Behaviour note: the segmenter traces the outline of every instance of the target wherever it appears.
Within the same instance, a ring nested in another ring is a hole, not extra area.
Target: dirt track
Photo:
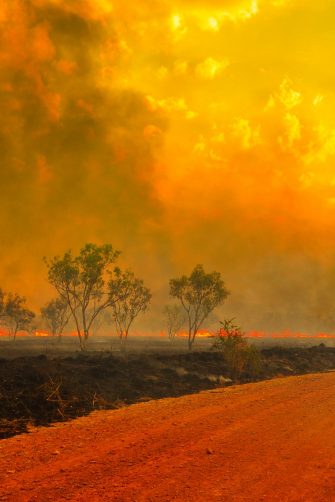
[[[147,402],[115,411],[100,412],[73,421],[1,441],[0,446],[0,500],[20,502],[25,501],[69,500],[78,501],[185,501],[335,501],[335,372],[282,379],[206,392],[181,398]]]

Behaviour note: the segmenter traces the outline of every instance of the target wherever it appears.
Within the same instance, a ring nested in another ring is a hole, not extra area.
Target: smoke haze
[[[219,317],[236,315],[246,329],[333,329],[334,244],[335,182],[333,167],[335,153],[334,84],[333,56],[335,9],[330,0],[316,4],[311,0],[242,0],[219,1],[187,0],[126,2],[105,0],[3,0],[0,15],[0,176],[1,286],[27,295],[36,308],[51,296],[42,259],[72,248],[76,252],[85,242],[109,242],[122,251],[122,261],[144,279],[155,295],[152,312],[142,326],[160,329],[161,302],[166,302],[169,277],[188,272],[198,263],[221,272],[231,294]]]

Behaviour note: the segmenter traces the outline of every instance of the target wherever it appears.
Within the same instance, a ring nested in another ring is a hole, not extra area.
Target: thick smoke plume
[[[232,295],[218,317],[236,315],[247,329],[333,329],[332,295],[334,280],[334,217],[335,203],[333,165],[335,150],[334,98],[330,62],[332,53],[333,8],[329,0],[317,7],[314,2],[245,0],[218,1],[126,2],[105,0],[4,0],[0,14],[0,177],[1,287],[25,293],[37,307],[51,294],[41,259],[90,242],[109,242],[123,251],[123,262],[141,274],[156,295],[148,327],[160,325],[161,302],[166,302],[169,277],[189,272],[196,263],[203,263],[207,270],[220,270]]]

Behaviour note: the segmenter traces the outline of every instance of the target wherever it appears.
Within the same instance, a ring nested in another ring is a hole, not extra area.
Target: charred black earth
[[[243,373],[238,380],[232,380],[221,353],[215,352],[174,353],[162,354],[156,353],[116,355],[109,353],[93,353],[53,358],[43,355],[0,360],[0,438],[6,438],[22,432],[28,431],[31,426],[52,424],[52,422],[68,420],[101,409],[111,409],[151,399],[174,397],[222,386],[276,377],[326,371],[335,369],[335,348],[321,346],[306,348],[271,348],[262,350],[263,368],[257,378]]]

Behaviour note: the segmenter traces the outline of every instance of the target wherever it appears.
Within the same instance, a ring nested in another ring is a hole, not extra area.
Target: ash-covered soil
[[[9,360],[0,358],[0,438],[5,438],[29,430],[30,425],[47,425],[53,422],[67,420],[87,414],[94,410],[118,408],[133,403],[166,397],[175,397],[235,383],[242,383],[282,376],[328,371],[335,369],[335,348],[319,346],[307,348],[271,348],[262,350],[263,366],[260,374],[256,377],[246,373],[233,382],[221,354],[217,352],[171,353],[160,354],[156,353],[116,355],[109,353],[88,353],[62,358],[49,358],[45,355],[24,357]]]

